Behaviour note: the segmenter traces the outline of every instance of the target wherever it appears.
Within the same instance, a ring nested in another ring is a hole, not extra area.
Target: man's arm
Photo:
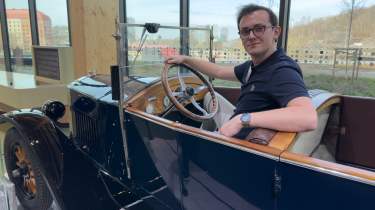
[[[182,55],[177,55],[175,56],[167,57],[165,61],[166,63],[173,64],[184,64],[192,68],[201,72],[202,73],[215,78],[227,80],[238,81],[237,77],[235,75],[234,71],[234,67],[228,67],[220,66],[216,64],[206,61]]]
[[[293,132],[299,132],[312,130],[317,127],[317,114],[315,108],[313,107],[311,99],[307,97],[298,97],[293,99],[288,103],[286,107],[282,108],[259,112],[251,113],[251,117],[250,126],[255,127],[267,128],[276,130],[280,131]],[[239,114],[223,125],[220,129],[220,133],[226,136],[232,136],[239,132],[242,127],[241,121],[240,120],[241,114]]]

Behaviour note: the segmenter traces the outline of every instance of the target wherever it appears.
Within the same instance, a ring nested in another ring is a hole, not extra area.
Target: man
[[[234,67],[223,67],[209,62],[180,55],[170,57],[166,59],[166,63],[185,64],[203,73],[216,78],[238,81],[242,82],[240,96],[237,103],[232,118],[228,121],[224,122],[219,130],[222,135],[229,136],[234,136],[238,138],[245,138],[250,131],[255,127],[267,128],[281,131],[296,132],[306,131],[315,129],[317,125],[317,115],[303,81],[300,67],[280,49],[277,49],[277,40],[281,32],[276,15],[269,9],[265,7],[250,4],[242,8],[238,13],[237,22],[240,37],[243,45],[248,54],[251,56],[251,60]]]

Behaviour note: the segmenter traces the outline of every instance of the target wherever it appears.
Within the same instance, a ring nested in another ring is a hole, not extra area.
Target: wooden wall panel
[[[90,71],[98,73],[110,73],[110,65],[116,64],[116,44],[115,39],[111,36],[115,31],[115,20],[118,15],[118,0],[84,0],[85,15],[84,22],[85,33],[86,51],[87,71]]]
[[[70,0],[71,33],[72,39],[72,45],[74,50],[75,60],[75,68],[79,76],[85,75],[90,72],[109,74],[110,70],[110,65],[116,64],[116,44],[112,35],[115,31],[115,20],[118,16],[118,0]]]

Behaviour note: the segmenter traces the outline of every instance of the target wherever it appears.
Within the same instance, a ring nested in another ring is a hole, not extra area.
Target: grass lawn
[[[359,78],[355,80],[351,81],[351,79],[347,79],[343,77],[334,77],[330,75],[324,75],[318,74],[320,75],[309,75],[304,77],[305,82],[308,89],[321,89],[346,95],[365,96],[371,97],[375,97],[375,79],[365,78]]]

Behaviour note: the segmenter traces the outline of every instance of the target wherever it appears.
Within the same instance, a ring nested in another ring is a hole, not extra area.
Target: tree
[[[351,37],[352,29],[352,24],[354,17],[355,14],[354,14],[356,10],[358,10],[363,7],[364,4],[366,0],[342,0],[342,3],[344,7],[344,13],[348,13],[349,15],[348,23],[348,27],[346,41],[346,58],[345,73],[345,77],[348,78],[348,74],[347,76],[348,70],[348,64],[349,50]],[[352,77],[351,79],[353,80],[354,76],[354,72],[355,68],[353,66]]]

